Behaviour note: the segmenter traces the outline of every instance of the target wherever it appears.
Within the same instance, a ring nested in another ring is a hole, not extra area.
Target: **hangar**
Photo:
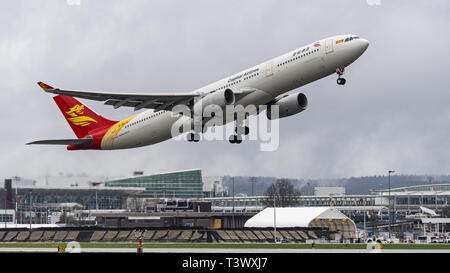
[[[342,235],[346,239],[356,237],[356,225],[352,220],[338,210],[331,207],[290,207],[276,208],[275,211],[273,207],[271,208],[266,208],[251,218],[245,223],[244,227],[249,228],[275,228],[273,227],[279,228],[324,228]]]

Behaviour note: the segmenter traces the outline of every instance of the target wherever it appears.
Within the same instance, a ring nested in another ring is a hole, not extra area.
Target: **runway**
[[[259,253],[263,254],[266,253],[450,253],[450,250],[424,249],[378,249],[374,250],[364,249],[259,249],[248,249],[226,248],[144,248],[144,253],[226,253],[249,254]],[[81,252],[82,253],[137,253],[137,248],[83,248],[79,250],[75,250],[75,253]],[[53,248],[28,248],[0,247],[0,252],[34,252],[57,253],[57,249]]]

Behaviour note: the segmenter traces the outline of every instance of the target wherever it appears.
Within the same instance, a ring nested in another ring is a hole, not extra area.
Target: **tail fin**
[[[89,132],[95,129],[107,126],[111,126],[117,122],[105,118],[97,114],[86,106],[74,98],[68,96],[58,95],[53,98],[59,108],[71,127],[74,132],[78,138],[83,138],[87,136]]]

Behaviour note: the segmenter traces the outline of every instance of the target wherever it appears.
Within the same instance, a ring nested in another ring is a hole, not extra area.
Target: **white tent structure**
[[[324,228],[330,231],[335,231],[342,234],[344,238],[351,238],[355,236],[356,226],[352,220],[338,210],[331,207],[283,207],[281,208],[276,208],[274,213],[274,208],[266,208],[251,218],[245,223],[244,227],[249,228],[274,228],[275,224],[277,228]]]

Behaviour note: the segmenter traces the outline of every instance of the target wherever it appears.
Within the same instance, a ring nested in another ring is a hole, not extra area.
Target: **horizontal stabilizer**
[[[93,144],[93,139],[91,138],[84,138],[82,139],[65,139],[47,140],[43,140],[27,143],[27,145],[34,144],[54,145],[86,145],[88,146]]]

